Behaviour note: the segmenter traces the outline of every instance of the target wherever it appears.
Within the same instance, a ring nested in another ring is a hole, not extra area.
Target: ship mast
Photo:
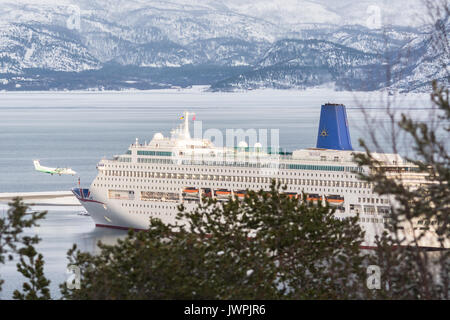
[[[195,113],[186,111],[183,111],[183,116],[178,119],[182,120],[184,121],[180,124],[179,124],[177,128],[171,131],[172,138],[174,139],[187,140],[187,141],[192,140],[191,137],[189,127],[189,117],[195,115]]]
[[[184,111],[184,138],[188,140],[192,139],[191,138],[190,136],[189,125],[189,117],[190,113],[188,111]]]

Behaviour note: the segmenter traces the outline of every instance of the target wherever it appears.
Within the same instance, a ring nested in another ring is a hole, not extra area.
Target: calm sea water
[[[42,165],[54,167],[58,166],[71,167],[78,173],[84,186],[88,186],[96,174],[96,164],[101,158],[123,153],[134,140],[149,141],[157,131],[166,135],[179,124],[179,118],[185,110],[196,112],[196,120],[202,121],[203,129],[216,128],[225,133],[225,129],[279,129],[280,145],[287,150],[292,150],[315,146],[321,104],[328,102],[344,103],[347,107],[353,146],[357,149],[359,138],[367,138],[369,129],[359,108],[363,104],[380,122],[387,122],[388,118],[383,108],[386,97],[376,93],[371,94],[336,92],[321,89],[304,91],[281,91],[267,90],[242,93],[207,93],[195,89],[179,91],[169,90],[165,91],[98,93],[0,93],[0,192],[15,192],[68,190],[76,185],[77,177],[44,175],[35,171],[31,160],[40,159]],[[35,209],[48,209],[49,213],[39,228],[34,228],[30,233],[39,235],[43,239],[39,247],[46,261],[45,272],[50,279],[53,297],[59,297],[58,285],[66,280],[66,252],[75,242],[84,250],[94,252],[98,240],[113,243],[118,237],[126,235],[121,231],[96,228],[89,217],[79,216],[80,207],[41,207]],[[430,106],[427,95],[407,95],[396,97],[395,107],[419,118]],[[0,277],[6,280],[0,299],[10,298],[14,289],[21,287],[21,278],[15,270],[15,263],[9,263],[5,266],[0,266]],[[4,214],[7,205],[0,205],[0,214]]]

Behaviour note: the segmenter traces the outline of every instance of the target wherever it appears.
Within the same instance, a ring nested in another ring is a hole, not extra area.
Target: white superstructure
[[[338,219],[359,213],[359,220],[362,227],[366,232],[365,247],[375,247],[375,235],[384,231],[384,224],[390,215],[392,200],[387,196],[381,196],[374,193],[371,185],[358,179],[357,173],[366,169],[360,168],[352,161],[355,151],[344,151],[314,148],[299,150],[290,153],[268,152],[262,149],[260,143],[251,149],[242,144],[236,148],[217,148],[208,140],[191,138],[189,131],[189,113],[185,112],[183,123],[166,138],[160,133],[155,134],[150,143],[141,144],[138,140],[130,146],[125,154],[116,156],[112,159],[103,159],[97,164],[98,174],[88,189],[73,188],[74,193],[94,220],[97,226],[119,228],[147,229],[151,215],[167,223],[174,223],[177,212],[177,207],[181,202],[188,210],[197,206],[203,194],[225,200],[230,196],[239,197],[245,196],[245,190],[269,190],[273,178],[288,188],[284,191],[293,196],[306,193],[310,200],[322,199],[337,207],[335,215]],[[395,154],[376,154],[393,177],[403,179],[404,183],[416,185],[425,182],[424,175],[416,172],[414,166]],[[415,233],[426,231],[426,236],[422,238],[420,245],[427,247],[439,247],[434,231],[435,221],[421,221],[412,226],[404,225],[404,234],[410,240]]]

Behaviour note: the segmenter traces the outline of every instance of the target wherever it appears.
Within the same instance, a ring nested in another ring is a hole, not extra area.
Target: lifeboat
[[[217,189],[219,190],[215,190],[215,192],[216,196],[221,197],[227,197],[231,195],[231,191],[226,189]]]
[[[187,187],[183,189],[182,195],[184,199],[189,200],[193,200],[198,201],[199,199],[199,189],[197,188],[191,187]]]
[[[339,205],[344,203],[344,197],[343,197],[339,195],[330,195],[325,197],[326,201],[330,203],[330,204],[334,204]]]
[[[200,190],[194,187],[188,187],[184,189],[183,188],[183,193],[192,194],[198,194],[199,191]]]
[[[322,200],[322,196],[321,196],[317,194],[309,194],[307,197],[307,201],[320,201]]]
[[[287,192],[289,193],[282,193],[292,199],[294,199],[298,198],[298,194],[296,193],[291,193]]]
[[[237,191],[233,194],[236,194],[234,195],[240,198],[242,198],[246,196],[247,195],[247,191],[243,190],[238,190],[240,191]]]

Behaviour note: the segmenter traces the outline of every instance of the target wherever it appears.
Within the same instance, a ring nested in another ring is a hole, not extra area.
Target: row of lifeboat
[[[198,198],[200,194],[201,194],[207,197],[212,197],[212,190],[209,188],[205,188],[185,187],[182,192],[182,196],[185,198],[195,197]],[[218,189],[214,191],[215,196],[220,199],[228,199],[232,194],[233,193],[229,190],[225,189]],[[234,195],[238,197],[243,197],[248,193],[244,190],[234,191]]]
[[[201,194],[207,197],[213,197],[213,191],[209,188],[205,188],[185,187],[182,194],[184,199],[198,199],[201,191]],[[318,194],[308,194],[306,200],[315,202],[324,200],[331,204],[340,205],[344,203],[344,197],[337,195],[330,195],[323,197]],[[233,194],[238,198],[244,198],[247,194],[247,190],[240,190],[232,192],[231,190],[225,189],[216,189],[214,193],[217,199],[221,199],[225,200],[229,198]],[[285,192],[284,194],[293,199],[302,198],[302,194],[295,193],[291,192]]]
[[[307,201],[325,201],[331,204],[338,204],[336,205],[343,204],[344,202],[344,197],[343,197],[339,195],[330,195],[323,197],[317,194],[308,194],[307,197]]]

